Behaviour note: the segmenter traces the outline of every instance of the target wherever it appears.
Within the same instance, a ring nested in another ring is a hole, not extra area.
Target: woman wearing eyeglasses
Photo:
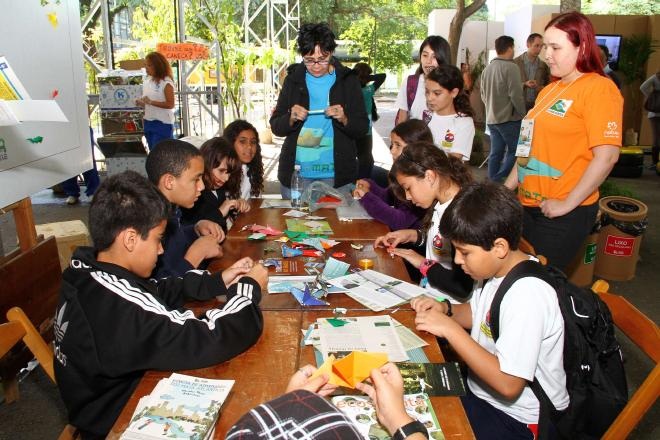
[[[369,127],[358,76],[332,56],[337,45],[333,31],[324,23],[301,25],[297,39],[298,51],[304,62],[290,66],[275,109],[270,120],[271,129],[276,136],[286,136],[279,159],[278,179],[281,184],[282,198],[290,199],[290,181],[295,164],[300,164],[304,187],[313,181],[321,180],[337,188],[354,182],[357,178],[357,154],[355,140],[364,135]]]

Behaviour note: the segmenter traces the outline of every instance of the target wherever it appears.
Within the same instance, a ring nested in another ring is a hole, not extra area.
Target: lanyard
[[[529,119],[533,120],[540,114],[547,110],[551,105],[554,102],[576,82],[583,74],[581,72],[580,75],[570,82],[567,86],[551,99],[547,105],[541,109],[534,112],[534,116],[530,118],[530,114],[539,107],[540,107],[543,102],[547,100],[558,86],[561,80],[556,82],[551,90],[528,112],[524,119]]]

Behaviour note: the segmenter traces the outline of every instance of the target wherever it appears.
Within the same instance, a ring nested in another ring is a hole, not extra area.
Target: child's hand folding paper
[[[314,378],[326,372],[330,376],[329,383],[339,386],[354,388],[356,384],[361,382],[368,378],[372,369],[380,367],[389,361],[386,353],[380,353],[358,352],[354,351],[347,356],[336,361],[334,355],[329,356],[326,360],[310,378]]]

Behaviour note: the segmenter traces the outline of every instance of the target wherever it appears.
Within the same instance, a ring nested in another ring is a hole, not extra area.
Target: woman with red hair
[[[549,263],[565,270],[595,223],[598,206],[598,187],[605,179],[617,161],[622,140],[622,122],[623,98],[612,81],[604,73],[592,25],[586,16],[577,12],[568,12],[555,17],[546,25],[544,37],[545,59],[554,80],[539,93],[534,105],[522,123],[532,125],[531,148],[527,153],[518,154],[518,160],[505,184],[512,189],[517,189],[519,199],[525,208],[523,235],[534,247],[537,253],[545,256]]]

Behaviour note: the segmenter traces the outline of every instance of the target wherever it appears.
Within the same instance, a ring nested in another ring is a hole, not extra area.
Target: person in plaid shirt
[[[344,440],[363,439],[358,430],[342,412],[324,398],[335,390],[336,386],[328,383],[329,377],[326,373],[310,380],[316,368],[307,364],[293,375],[284,395],[258,406],[246,414],[231,428],[226,437],[227,440],[239,440],[260,439],[269,440],[294,438],[299,439],[340,439]],[[405,436],[406,431],[400,430],[415,421],[405,412],[403,400],[403,379],[395,364],[389,363],[380,368],[371,371],[371,385],[363,383],[357,384],[356,388],[365,393],[373,400],[379,420],[395,438],[415,440],[428,438],[426,430]]]

